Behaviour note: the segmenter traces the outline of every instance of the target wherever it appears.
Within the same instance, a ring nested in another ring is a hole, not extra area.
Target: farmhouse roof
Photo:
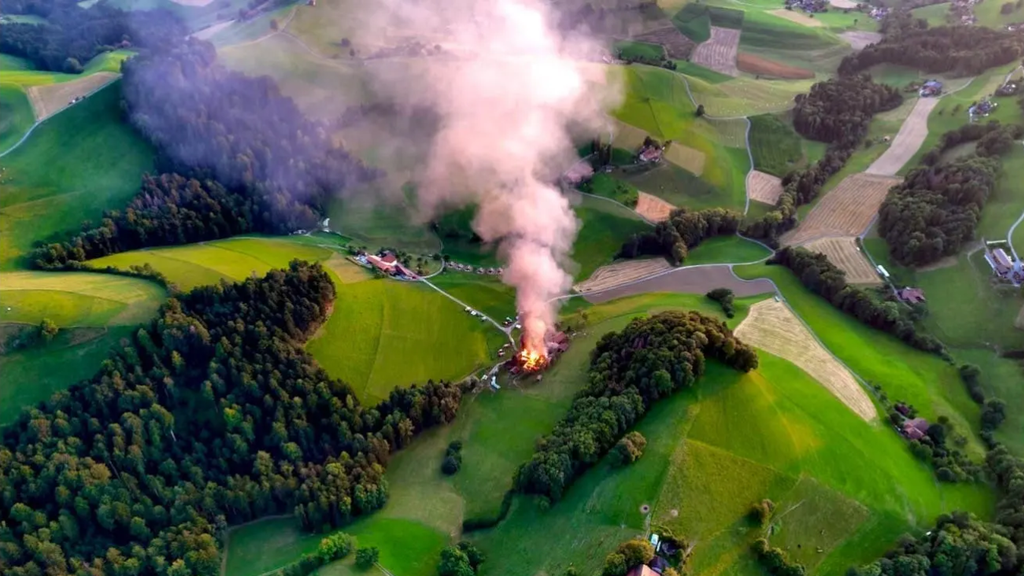
[[[653,146],[642,149],[640,156],[640,160],[647,162],[648,161],[652,161],[661,158],[661,149]]]
[[[627,574],[627,576],[657,576],[657,573],[646,565],[642,564],[631,569]]]
[[[929,426],[928,421],[920,417],[904,422],[903,427],[903,431],[906,436],[911,439],[920,439],[927,433]]]
[[[380,260],[386,264],[394,264],[397,260],[396,256],[392,253],[386,253]]]
[[[998,248],[993,251],[993,256],[995,260],[998,265],[1009,269],[1012,265],[1012,263],[1008,256],[1002,248]]]
[[[926,301],[923,289],[906,287],[902,289],[898,292],[899,297],[903,300],[910,303],[916,303]]]

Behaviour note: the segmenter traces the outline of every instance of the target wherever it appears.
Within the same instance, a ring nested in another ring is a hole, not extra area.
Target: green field
[[[34,123],[35,119],[31,104],[26,94],[19,86],[11,84],[0,84],[0,154],[14,146]]]
[[[623,207],[598,198],[582,196],[574,210],[582,225],[579,231],[570,256],[578,266],[573,275],[575,279],[580,280],[587,278],[600,266],[610,263],[628,237],[634,234],[650,230],[650,225],[645,222],[635,213]]]
[[[913,9],[911,12],[914,18],[920,18],[926,20],[930,27],[941,26],[947,23],[946,19],[949,12],[950,3],[940,3]],[[976,15],[981,6],[975,6]],[[999,3],[993,3],[994,6]]]
[[[512,317],[516,316],[514,289],[502,283],[498,277],[448,270],[444,273],[430,279],[432,283],[475,309],[500,322],[507,317]]]
[[[347,381],[364,401],[375,402],[385,397],[392,388],[433,379],[458,379],[487,364],[505,339],[494,327],[464,313],[459,305],[424,285],[374,278],[370,274],[330,249],[291,239],[247,237],[209,242],[202,244],[122,253],[88,262],[95,267],[113,266],[120,268],[148,263],[182,289],[227,280],[241,280],[253,274],[261,275],[272,268],[284,267],[293,258],[324,262],[332,274],[339,294],[330,318],[306,347],[332,376]]]
[[[83,102],[41,124],[27,141],[3,158],[5,192],[0,197],[0,270],[9,270],[24,264],[21,260],[36,242],[49,241],[79,228],[83,220],[99,221],[105,210],[123,207],[138,189],[142,173],[153,168],[153,152],[149,145],[121,120],[119,83],[114,83]]]
[[[623,178],[616,177],[615,175],[602,172],[594,175],[590,181],[589,193],[614,200],[628,207],[632,208],[636,207],[638,197],[637,189]]]
[[[958,361],[975,364],[982,369],[981,381],[987,396],[1001,399],[1006,403],[1008,408],[1024,405],[1024,366],[1017,360],[1002,358],[990,350],[974,350],[958,349],[953,352]],[[1005,445],[1018,456],[1024,456],[1024,415],[1019,410],[1009,409],[1006,412],[1006,419],[995,433],[997,440]]]
[[[809,292],[790,271],[782,267],[759,264],[750,266],[738,266],[733,269],[737,275],[746,279],[765,277],[773,280],[790,305],[828,349],[838,356],[850,369],[870,384],[879,385],[891,400],[908,402],[914,405],[924,417],[933,421],[940,415],[947,415],[958,430],[971,437],[969,449],[974,456],[980,456],[982,449],[972,431],[977,429],[979,409],[968,396],[954,367],[935,356],[913,349],[891,336],[867,326],[836,309],[823,299]]]
[[[691,250],[685,261],[685,265],[728,263],[746,263],[753,262],[767,258],[771,253],[768,249],[756,243],[737,236],[718,236],[706,240],[697,247]]]
[[[71,81],[96,72],[109,72],[120,73],[120,63],[135,53],[130,50],[116,50],[102,53],[87,62],[81,74],[68,74],[35,69],[34,65],[28,60],[7,55],[0,55],[0,84],[15,84],[24,87],[50,84]]]
[[[783,178],[787,173],[806,163],[802,138],[797,134],[788,122],[776,115],[766,114],[751,117],[750,138],[751,153],[754,159],[754,167],[758,170]]]
[[[658,61],[665,58],[665,50],[663,46],[644,42],[630,41],[618,41],[613,46],[613,51],[624,59],[637,58],[643,58]]]

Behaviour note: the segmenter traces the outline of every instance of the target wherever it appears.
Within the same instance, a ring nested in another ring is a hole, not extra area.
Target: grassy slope
[[[598,267],[611,262],[614,256],[627,238],[633,234],[649,230],[650,226],[641,220],[635,213],[620,206],[595,198],[583,197],[575,207],[575,213],[582,223],[570,258],[580,266],[574,275],[575,279],[584,279],[590,276]]]
[[[709,264],[718,263],[733,263],[754,262],[766,258],[771,254],[768,249],[754,242],[735,236],[719,236],[707,240],[691,251],[685,261],[685,265]]]
[[[786,121],[776,115],[766,115],[753,116],[750,120],[751,124],[750,133],[750,145],[756,169],[782,178],[790,171],[800,166],[804,160],[804,153],[801,138]]]
[[[476,309],[499,321],[505,317],[515,317],[515,294],[512,288],[502,283],[498,277],[486,275],[479,275],[463,272],[448,271],[431,279],[432,283]]]
[[[0,270],[9,270],[18,264],[17,259],[30,250],[33,244],[76,229],[86,219],[98,220],[106,209],[122,207],[137,189],[142,172],[152,169],[153,153],[151,147],[120,120],[119,83],[114,83],[92,97],[45,122],[36,129],[31,138],[3,159],[5,168],[5,192],[0,198],[3,216],[0,220]]]
[[[934,4],[911,10],[912,17],[925,19],[930,27],[946,25],[946,17],[949,11],[950,3],[943,3],[939,4]],[[978,8],[975,8],[976,13]]]
[[[880,385],[889,398],[912,403],[928,420],[935,420],[938,415],[947,415],[959,430],[966,433],[976,428],[979,416],[978,407],[970,400],[954,368],[937,357],[913,349],[893,337],[862,324],[831,306],[828,302],[805,289],[791,272],[780,266],[753,265],[736,267],[735,271],[738,276],[748,279],[766,277],[774,281],[792,307],[825,345],[856,373],[869,383]],[[972,439],[971,450],[976,455],[981,455],[980,443],[971,435]]]
[[[504,338],[489,324],[483,324],[463,313],[457,304],[424,286],[387,280],[372,280],[369,274],[329,249],[289,239],[245,237],[185,246],[124,253],[90,261],[96,267],[111,266],[125,268],[133,264],[149,263],[183,289],[219,281],[243,279],[254,273],[263,274],[272,268],[283,267],[293,258],[325,262],[335,280],[338,296],[331,317],[307,347],[331,375],[350,383],[364,401],[375,402],[383,398],[393,387],[434,379],[458,379],[486,364]]]
[[[0,84],[0,152],[6,151],[17,143],[34,122],[34,116],[31,105],[26,94],[19,86],[11,84]]]

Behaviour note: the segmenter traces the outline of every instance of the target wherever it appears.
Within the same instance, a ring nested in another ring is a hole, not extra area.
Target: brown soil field
[[[853,49],[860,50],[871,44],[881,41],[882,35],[876,32],[858,31],[841,32],[839,35],[850,44]],[[844,2],[848,0],[833,0],[832,4],[835,5],[837,1]]]
[[[586,280],[574,286],[574,290],[579,293],[584,293],[608,289],[671,269],[671,265],[663,258],[658,259],[629,260],[600,267]]]
[[[752,74],[782,79],[807,79],[814,78],[815,75],[813,71],[780,63],[748,53],[744,52],[738,54],[737,59],[737,68],[741,71]]]
[[[669,213],[677,207],[656,196],[643,192],[639,192],[637,205],[635,211],[643,217],[652,222],[658,222],[669,219]]]
[[[110,72],[98,72],[72,81],[47,85],[29,87],[27,91],[37,120],[42,121],[68,106],[73,98],[90,94],[116,79],[120,75]]]
[[[868,259],[858,248],[854,237],[835,237],[816,240],[803,245],[806,249],[826,255],[830,262],[845,272],[847,281],[853,284],[860,284],[881,285],[882,281]]]
[[[821,21],[806,14],[795,10],[778,9],[768,12],[771,14],[798,24],[810,27],[820,27],[823,25]]]
[[[744,342],[790,361],[816,380],[864,420],[871,421],[877,417],[877,412],[870,398],[851,373],[840,363],[815,339],[804,325],[784,303],[771,299],[754,304],[751,308],[749,314],[734,332],[736,336]]]
[[[788,233],[781,238],[782,245],[797,245],[816,239],[831,236],[859,236],[870,224],[890,188],[901,181],[900,178],[861,173],[848,176],[836,188],[829,192],[798,226],[795,230]]]
[[[713,265],[681,268],[644,280],[598,292],[593,291],[585,295],[587,301],[597,304],[628,296],[654,292],[669,292],[703,294],[717,287],[731,288],[736,296],[741,297],[775,292],[775,286],[767,279],[761,279],[746,281],[738,278],[733,274],[728,265]]]
[[[664,47],[667,55],[671,58],[684,60],[689,58],[693,52],[696,44],[684,35],[674,26],[669,26],[653,30],[632,36],[636,40],[658,44]]]
[[[938,98],[920,98],[916,103],[887,150],[867,168],[866,173],[890,176],[895,175],[916,153],[923,143],[928,134],[927,120],[929,115],[938,103]]]
[[[738,76],[738,71],[736,65],[737,50],[740,37],[740,30],[729,29],[712,26],[710,38],[696,47],[690,60],[694,63],[730,76]]]
[[[689,147],[677,142],[672,142],[667,148],[664,153],[665,159],[682,168],[698,176],[703,173],[706,159],[705,154],[698,150]]]
[[[748,173],[746,183],[747,193],[750,200],[756,201],[771,205],[775,205],[783,190],[780,178],[757,170],[753,170]]]

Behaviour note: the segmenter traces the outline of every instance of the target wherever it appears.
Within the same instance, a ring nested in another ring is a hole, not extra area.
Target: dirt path
[[[894,176],[917,153],[928,134],[927,120],[931,112],[939,102],[939,98],[920,98],[905,121],[888,149],[868,167],[865,173],[888,176]]]
[[[111,72],[97,72],[72,81],[30,87],[26,90],[32,105],[37,121],[43,121],[60,111],[72,105],[71,101],[76,98],[84,98],[96,92],[117,79],[121,75]]]

